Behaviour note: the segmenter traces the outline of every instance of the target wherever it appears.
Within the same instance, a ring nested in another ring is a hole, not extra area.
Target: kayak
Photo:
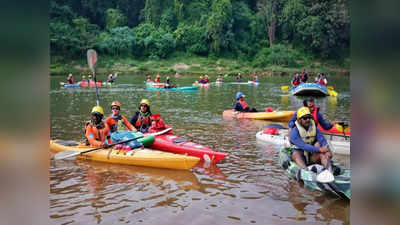
[[[89,160],[121,164],[154,167],[159,168],[178,169],[187,170],[191,168],[201,160],[199,158],[185,155],[182,155],[159,151],[152,150],[144,148],[135,149],[131,151],[118,150],[113,148],[108,149],[102,149],[76,156],[79,158]],[[54,140],[50,140],[50,149],[55,152],[60,152],[69,150],[72,151],[77,152],[92,149],[94,148],[78,142],[72,141]]]
[[[316,83],[302,83],[295,88],[291,88],[289,91],[290,94],[295,95],[302,95],[321,96],[328,96],[329,94],[327,87]]]
[[[294,113],[294,111],[287,111],[267,112],[252,112],[254,113],[246,112],[237,112],[232,109],[228,110],[223,111],[223,117],[228,117],[240,119],[260,119],[264,120],[283,121],[289,121],[292,116]]]
[[[186,154],[192,156],[198,157],[202,161],[210,161],[216,163],[226,157],[227,154],[225,153],[215,151],[212,149],[202,145],[191,142],[184,138],[171,134],[164,134],[155,136],[154,142],[151,146],[152,149],[167,151],[174,153],[181,154]]]
[[[85,87],[95,87],[95,82],[93,81],[88,82],[86,81],[80,81],[79,84],[80,82],[80,86]],[[97,87],[101,87],[102,86],[102,82],[101,81],[97,81],[96,83]]]
[[[334,124],[336,125],[331,128],[332,129],[327,130],[323,129],[321,125],[319,124],[318,123],[318,127],[322,132],[336,134],[340,134],[351,135],[351,132],[350,127],[346,126],[343,130],[343,126],[338,124]]]
[[[151,87],[147,87],[147,90],[154,91],[161,91],[165,90],[172,91],[183,91],[196,90],[200,88],[197,86],[184,86],[186,87],[170,88],[159,88]]]
[[[315,164],[308,166],[309,170],[305,170],[300,168],[295,162],[291,160],[290,155],[291,151],[292,151],[290,147],[285,147],[280,149],[279,156],[279,163],[286,171],[289,175],[297,180],[302,180],[306,186],[314,190],[323,191],[334,194],[342,198],[347,199],[351,199],[351,192],[350,188],[351,184],[350,176],[351,174],[349,169],[344,168],[338,164],[334,163],[334,181],[329,183],[321,183],[316,180],[317,172],[320,172],[323,168],[321,165]]]
[[[251,85],[259,85],[259,82],[249,81],[248,80],[248,84]]]
[[[248,85],[253,83],[245,82],[231,82],[228,84],[241,85]]]
[[[263,142],[270,143],[281,146],[290,146],[290,143],[288,139],[288,130],[284,130],[280,129],[278,134],[276,135],[266,133],[265,130],[257,132],[256,135],[256,139]],[[331,150],[333,153],[345,155],[350,155],[350,141],[344,141],[330,140],[330,135],[325,135]]]
[[[64,87],[69,88],[73,88],[80,87],[80,83],[78,82],[79,83],[69,84],[63,84]]]
[[[210,87],[210,83],[202,84],[204,83],[193,83],[192,87],[193,86],[204,87]]]
[[[166,83],[160,83],[150,82],[146,82],[146,87],[150,88],[154,87],[155,88],[164,88],[165,84]]]

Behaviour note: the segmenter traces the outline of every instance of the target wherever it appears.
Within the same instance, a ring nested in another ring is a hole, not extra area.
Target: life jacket
[[[87,139],[86,143],[93,146],[98,147],[103,142],[107,139],[109,143],[113,143],[112,142],[110,138],[110,130],[108,125],[102,121],[102,122],[97,125],[95,125],[90,121],[86,123],[85,130],[85,135]]]
[[[106,122],[110,128],[110,132],[112,133],[118,130],[123,130],[127,129],[129,130],[133,130],[133,127],[125,117],[121,115],[120,115],[116,117],[112,116],[109,116],[106,120]]]
[[[318,119],[317,114],[319,110],[319,107],[318,107],[314,105],[314,107],[312,111],[313,120],[314,120],[316,126],[318,126],[319,122]]]
[[[155,81],[156,83],[160,83],[160,78],[158,77],[159,78],[155,78]]]
[[[279,133],[278,129],[276,128],[267,128],[265,129],[264,129],[263,133],[266,134],[274,135],[278,135]]]
[[[244,101],[239,101],[241,100],[238,101],[240,105],[241,105],[243,109],[249,108],[248,104],[243,100]]]
[[[155,115],[150,118],[154,121],[152,121],[151,126],[149,129],[149,132],[152,133],[158,132],[164,130],[168,128],[170,128],[170,126],[166,125],[163,121],[159,115]],[[172,134],[172,130],[171,130],[166,133],[171,134]]]
[[[152,80],[153,79],[149,78],[148,77],[147,82],[152,82]]]
[[[305,143],[312,145],[315,143],[316,139],[316,126],[314,122],[315,121],[311,121],[311,125],[307,131],[303,126],[302,127],[296,119],[295,124],[299,132],[300,136]]]
[[[73,84],[74,82],[73,77],[69,78],[67,80],[68,85],[69,84]]]
[[[209,82],[209,78],[205,78],[204,80],[206,84],[207,83]]]
[[[141,130],[138,130],[142,132],[142,127],[146,128],[151,126],[151,120],[150,115],[145,116],[143,117],[139,111],[139,113],[138,118],[136,122],[135,123],[135,127]]]
[[[319,84],[325,86],[326,84],[326,83],[324,79],[320,79],[319,82]]]
[[[257,82],[256,83],[258,82],[258,78],[253,78],[253,82]]]

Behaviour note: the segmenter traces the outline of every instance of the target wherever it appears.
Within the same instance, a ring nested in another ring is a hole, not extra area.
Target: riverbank
[[[318,61],[314,60],[310,62],[297,61],[297,67],[288,67],[275,65],[262,68],[253,67],[251,62],[223,58],[201,57],[196,56],[190,57],[177,57],[161,60],[140,60],[133,58],[126,57],[116,58],[105,56],[100,56],[96,68],[97,74],[105,74],[118,72],[122,74],[142,75],[151,74],[175,74],[175,73],[192,75],[205,74],[226,74],[235,76],[239,73],[246,74],[252,74],[256,73],[259,76],[264,76],[268,77],[277,76],[290,76],[304,68],[311,74],[315,74],[319,72],[323,72],[329,76],[350,76],[350,60],[346,60],[345,65],[338,65],[338,63],[326,61]],[[86,74],[90,72],[87,63],[86,59],[78,60],[69,60],[57,59],[57,57],[53,57],[50,66],[50,75],[62,75],[70,73],[77,74]]]

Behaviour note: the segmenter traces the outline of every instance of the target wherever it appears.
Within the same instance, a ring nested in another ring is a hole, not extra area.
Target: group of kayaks
[[[174,135],[169,131],[168,133],[156,134],[148,133],[144,135],[139,132],[133,133],[136,135],[143,135],[142,139],[137,139],[146,147],[142,149],[135,149],[128,151],[114,147],[106,149],[102,149],[79,155],[78,157],[90,160],[130,165],[156,167],[158,168],[179,169],[187,170],[195,166],[199,161],[203,161],[211,163],[216,163],[226,157],[226,153],[219,152],[207,147],[190,141],[184,138]],[[50,149],[55,152],[69,151],[80,152],[93,148],[82,143],[73,141],[55,140],[50,140]]]
[[[185,91],[196,90],[200,88],[197,86],[188,86],[180,87],[166,88],[164,83],[146,82],[146,89],[152,91],[172,91]]]
[[[112,85],[112,83],[99,81],[96,82],[92,81],[89,82],[85,81],[79,81],[79,82],[71,84],[63,83],[65,82],[60,82],[60,85],[67,88],[85,87],[93,87],[98,86],[96,87],[108,86]]]

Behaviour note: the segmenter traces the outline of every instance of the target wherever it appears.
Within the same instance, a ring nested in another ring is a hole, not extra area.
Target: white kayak
[[[290,145],[288,137],[288,130],[284,130],[280,129],[278,135],[276,135],[266,134],[262,131],[257,132],[256,136],[257,140],[264,142],[271,143],[277,145],[284,146],[288,146]],[[350,155],[350,141],[348,141],[330,140],[329,134],[325,136],[333,153],[345,155]]]

